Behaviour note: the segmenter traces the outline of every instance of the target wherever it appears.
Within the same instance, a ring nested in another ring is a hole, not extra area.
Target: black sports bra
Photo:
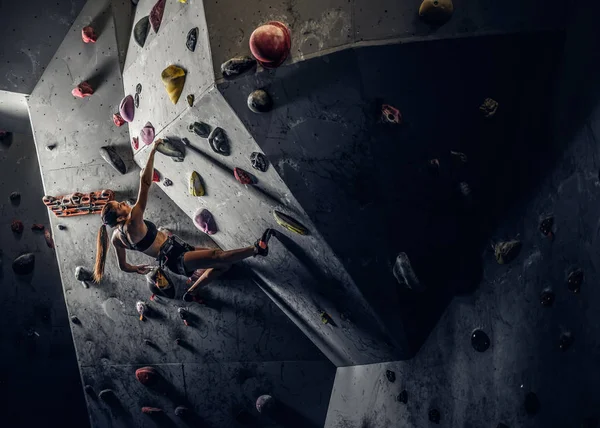
[[[156,225],[148,220],[143,220],[147,227],[147,232],[145,236],[136,244],[132,243],[129,239],[124,231],[122,224],[119,229],[123,237],[124,237],[130,248],[130,249],[142,252],[148,249],[154,242],[158,233]]]

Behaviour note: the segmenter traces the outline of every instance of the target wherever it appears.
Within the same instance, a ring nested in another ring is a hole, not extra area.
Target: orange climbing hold
[[[291,36],[289,28],[283,22],[272,21],[259,27],[251,34],[249,42],[250,50],[259,63],[266,68],[275,68],[281,65],[288,57],[291,47]]]

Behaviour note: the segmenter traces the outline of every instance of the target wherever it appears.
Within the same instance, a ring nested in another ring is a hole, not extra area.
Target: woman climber
[[[191,246],[173,235],[169,236],[153,223],[143,218],[147,204],[149,188],[152,184],[154,159],[156,151],[162,140],[158,139],[154,144],[145,167],[140,174],[140,186],[136,203],[133,207],[124,202],[111,201],[104,206],[101,213],[102,224],[97,235],[97,252],[93,278],[97,284],[103,277],[109,241],[107,226],[114,228],[111,241],[116,251],[119,268],[123,271],[145,275],[152,269],[147,265],[132,265],[126,262],[126,249],[138,251],[157,259],[161,267],[165,266],[174,273],[191,277],[196,270],[205,270],[184,295],[184,301],[201,301],[195,296],[199,287],[207,284],[224,273],[235,263],[252,256],[268,256],[268,240],[275,232],[271,229],[267,229],[261,238],[252,246],[229,251]]]

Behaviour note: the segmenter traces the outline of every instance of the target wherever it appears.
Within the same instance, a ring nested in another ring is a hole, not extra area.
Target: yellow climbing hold
[[[187,3],[187,0],[179,0],[180,3]]]
[[[200,176],[197,172],[193,171],[191,175],[190,180],[190,185],[189,190],[191,195],[194,196],[198,197],[206,195],[205,194],[205,190]]]
[[[177,104],[184,87],[186,76],[186,72],[181,68],[174,65],[171,65],[162,71],[161,78],[171,101],[175,104]]]
[[[429,23],[440,25],[448,21],[452,15],[454,9],[452,0],[423,0],[423,1],[419,9],[419,16]]]

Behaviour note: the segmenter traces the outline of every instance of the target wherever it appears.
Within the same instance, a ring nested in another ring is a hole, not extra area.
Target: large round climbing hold
[[[259,413],[262,413],[267,414],[272,411],[275,407],[276,403],[275,399],[270,395],[264,394],[266,395],[261,395],[256,401],[256,408]]]
[[[266,68],[275,68],[281,65],[288,57],[291,47],[291,38],[290,31],[286,25],[277,21],[272,21],[259,27],[251,34],[249,44],[251,52],[261,65]]]
[[[263,113],[267,112],[271,110],[273,106],[273,102],[269,94],[263,89],[259,89],[254,91],[248,96],[247,103],[249,109],[255,113]]]
[[[419,9],[419,14],[422,19],[431,24],[436,25],[441,25],[448,21],[451,17],[454,9],[452,0],[424,0]]]
[[[484,352],[489,348],[490,344],[490,340],[487,334],[481,330],[475,330],[471,336],[471,343],[473,348],[478,352]]]
[[[136,370],[135,375],[138,381],[142,384],[146,386],[151,386],[157,383],[159,375],[156,370],[152,367],[143,367]]]
[[[119,107],[119,111],[122,118],[127,122],[132,122],[134,118],[134,114],[135,110],[134,105],[134,100],[132,96],[128,94],[121,102]]]
[[[35,265],[35,255],[32,253],[26,253],[14,259],[12,266],[13,271],[18,275],[27,275],[33,272]]]

